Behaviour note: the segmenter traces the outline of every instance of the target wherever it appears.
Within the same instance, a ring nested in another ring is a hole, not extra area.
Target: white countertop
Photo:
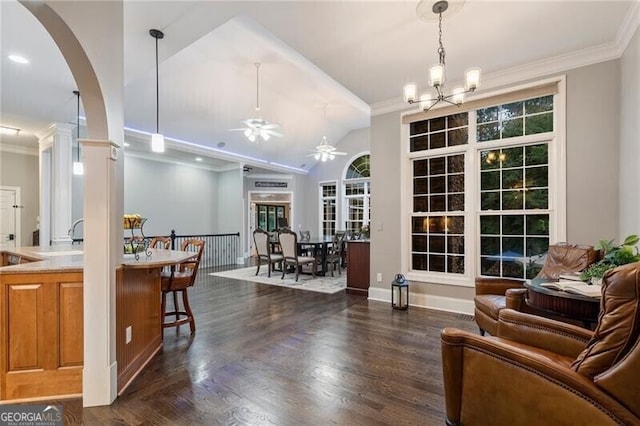
[[[19,273],[39,273],[63,271],[83,271],[83,246],[69,244],[44,247],[20,247],[3,250],[3,252],[20,256],[31,261],[24,263],[0,267],[0,274]],[[144,253],[140,253],[139,259],[135,260],[133,255],[125,256],[121,265],[125,268],[152,268],[175,264],[192,257],[195,253],[189,252],[166,250],[150,249],[151,256],[147,257]]]

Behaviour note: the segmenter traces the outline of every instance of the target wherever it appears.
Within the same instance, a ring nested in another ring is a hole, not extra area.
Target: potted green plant
[[[596,262],[591,265],[581,273],[580,278],[585,281],[590,281],[593,283],[597,283],[601,282],[602,278],[607,271],[618,266],[634,262],[640,261],[640,254],[636,244],[640,241],[639,235],[628,235],[620,245],[616,245],[613,240],[600,240],[594,248],[601,251],[602,255],[602,259]]]

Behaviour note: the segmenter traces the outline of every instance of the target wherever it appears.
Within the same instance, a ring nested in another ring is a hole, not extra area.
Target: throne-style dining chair
[[[344,242],[345,232],[336,232],[333,237],[332,243],[330,248],[326,256],[326,261],[327,269],[329,265],[333,265],[333,269],[331,271],[331,276],[334,277],[334,271],[337,269],[339,275],[341,275],[341,270],[344,254]],[[326,270],[325,275],[326,277]]]
[[[191,334],[196,331],[195,319],[189,303],[187,290],[194,285],[200,263],[204,250],[205,242],[198,239],[187,239],[182,242],[181,247],[181,251],[195,252],[192,257],[171,268],[171,271],[163,271],[161,274],[161,286],[162,296],[161,309],[163,316],[163,328],[172,327],[176,327],[183,324],[189,323]],[[166,313],[166,297],[171,292],[173,299],[173,310]],[[177,293],[181,294],[183,309],[179,309]],[[165,322],[164,317],[169,317],[174,316],[175,320]]]
[[[295,269],[295,281],[297,281],[303,265],[308,264],[312,266],[312,274],[315,278],[317,265],[317,259],[313,256],[299,256],[297,249],[297,235],[295,232],[288,230],[283,230],[279,232],[279,240],[283,255],[282,276],[281,278],[284,279],[287,270],[287,266],[293,266]]]
[[[268,277],[272,276],[270,271],[275,270],[275,264],[282,263],[283,257],[281,253],[272,253],[271,250],[270,234],[260,228],[254,229],[253,235],[257,256],[257,266],[256,275],[258,275],[262,264],[266,264],[267,266]]]
[[[449,328],[444,329],[441,336],[446,412],[446,424],[450,426],[537,425],[574,425],[589,426],[620,425],[640,425],[640,396],[638,380],[640,376],[640,261],[619,267],[607,273],[603,280],[601,307],[597,327],[592,331],[559,321],[506,309],[500,310],[496,337],[483,337],[463,331]]]

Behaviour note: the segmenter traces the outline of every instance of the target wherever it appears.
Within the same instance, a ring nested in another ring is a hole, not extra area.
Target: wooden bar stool
[[[161,273],[162,304],[161,309],[163,314],[163,328],[172,327],[176,327],[183,324],[189,323],[192,335],[196,329],[194,316],[189,305],[188,294],[187,289],[194,285],[199,265],[204,249],[204,241],[196,239],[187,239],[181,245],[181,250],[195,252],[193,257],[175,266],[171,267],[171,271]],[[171,293],[173,297],[173,310],[166,313],[166,298],[168,293]],[[183,309],[179,309],[177,293],[181,294]],[[164,318],[173,316],[176,318],[173,321],[165,322]]]

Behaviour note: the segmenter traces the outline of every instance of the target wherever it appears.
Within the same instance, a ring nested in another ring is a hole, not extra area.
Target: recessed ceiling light
[[[129,143],[125,142],[123,142],[123,146],[125,147],[129,147],[131,145]]]
[[[7,57],[14,62],[22,64],[28,64],[29,62],[27,59],[19,55],[12,54]]]
[[[204,160],[200,157],[196,157],[195,160],[195,161],[200,162]]]

